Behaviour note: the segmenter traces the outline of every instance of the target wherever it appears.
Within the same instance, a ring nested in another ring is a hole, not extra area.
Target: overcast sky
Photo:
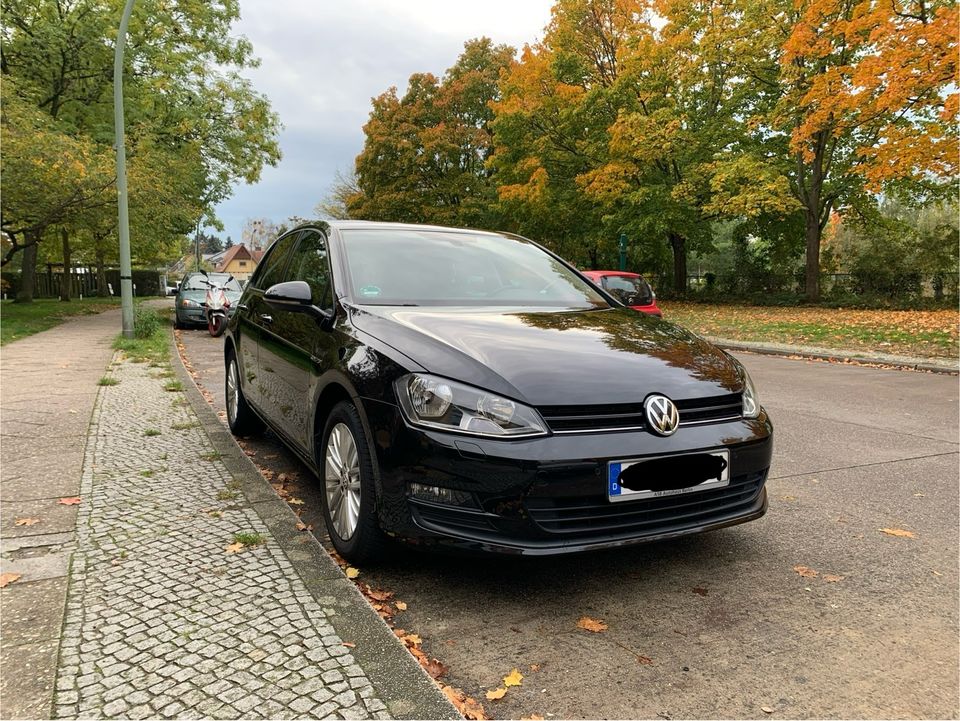
[[[242,17],[234,31],[249,38],[262,62],[259,68],[246,72],[258,90],[268,95],[284,126],[279,139],[283,156],[277,167],[265,169],[258,185],[239,185],[231,198],[216,209],[233,241],[239,242],[246,218],[266,217],[278,223],[293,215],[311,217],[314,206],[326,193],[337,170],[349,171],[363,144],[362,126],[368,118],[371,98],[396,85],[402,92],[412,72],[432,72],[439,75],[457,59],[465,40],[483,35],[518,48],[541,37],[549,18],[550,0],[353,0],[344,3],[324,0],[241,0]]]

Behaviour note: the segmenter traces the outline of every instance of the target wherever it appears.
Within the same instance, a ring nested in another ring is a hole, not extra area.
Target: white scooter
[[[230,305],[229,299],[225,293],[224,286],[234,278],[230,276],[222,286],[207,279],[206,282],[208,287],[204,304],[209,333],[213,337],[220,337],[226,328]]]

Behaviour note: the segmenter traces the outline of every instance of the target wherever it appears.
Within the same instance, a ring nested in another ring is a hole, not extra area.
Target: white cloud
[[[237,241],[245,218],[263,216],[278,222],[292,215],[311,216],[314,205],[325,194],[337,169],[349,170],[364,141],[361,127],[369,115],[370,99],[394,85],[402,89],[413,72],[441,73],[455,61],[467,39],[482,36],[518,47],[539,38],[549,18],[551,0],[486,0],[482,2],[449,0],[359,0],[341,3],[317,0],[241,0],[242,18],[234,30],[250,38],[262,66],[244,73],[270,99],[285,127],[280,140],[284,157],[276,168],[266,168],[258,185],[237,187],[233,197],[219,206],[218,214],[226,225],[226,232]]]

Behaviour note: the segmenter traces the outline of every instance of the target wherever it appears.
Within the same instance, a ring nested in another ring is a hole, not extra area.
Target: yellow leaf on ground
[[[505,696],[507,692],[507,688],[496,688],[498,689],[489,690],[485,693],[485,697],[489,700],[497,700],[501,699]]]
[[[402,637],[404,641],[410,645],[417,646],[421,644],[422,640],[420,636],[416,634],[408,634]]]
[[[296,498],[289,498],[287,502],[292,505],[304,505],[304,501],[302,499]]]
[[[349,579],[353,579],[357,578],[360,574],[359,570],[353,567],[346,567],[346,575]]]
[[[793,569],[796,573],[805,578],[813,578],[818,576],[820,574],[812,568],[806,566],[800,565],[796,565]]]
[[[503,682],[506,687],[517,686],[522,685],[523,676],[517,668],[514,668],[508,675],[503,678]]]
[[[225,552],[229,554],[238,553],[244,548],[243,544],[239,542],[235,542],[225,547]]]
[[[544,717],[540,715],[536,714],[532,714],[528,716],[521,717],[521,721],[545,721]]]
[[[827,582],[832,583],[838,582],[844,579],[844,576],[840,575],[832,574],[823,574],[823,580]]]
[[[774,709],[772,707],[766,706],[762,706],[761,709],[764,713],[769,714],[770,714],[774,713]]]
[[[888,535],[898,537],[915,538],[915,534],[910,531],[897,528],[881,528],[880,531]]]
[[[583,616],[577,621],[577,626],[582,629],[595,633],[600,633],[606,631],[608,628],[607,624],[601,620],[593,619],[587,616]]]
[[[394,604],[398,611],[403,611],[407,610],[407,605],[405,602],[401,601],[396,601]]]
[[[16,581],[21,578],[21,574],[13,573],[2,573],[0,576],[0,589]]]
[[[41,520],[37,518],[19,518],[15,520],[15,526],[31,526],[39,522]]]

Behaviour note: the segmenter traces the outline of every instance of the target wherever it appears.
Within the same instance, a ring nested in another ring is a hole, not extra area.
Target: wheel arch
[[[319,447],[327,420],[332,410],[339,402],[346,401],[351,403],[356,409],[361,421],[372,460],[375,482],[379,498],[380,492],[380,475],[378,461],[371,427],[363,404],[360,396],[347,378],[338,373],[325,380],[314,404],[313,425],[313,443],[312,454],[315,466],[319,475],[321,463]]]

